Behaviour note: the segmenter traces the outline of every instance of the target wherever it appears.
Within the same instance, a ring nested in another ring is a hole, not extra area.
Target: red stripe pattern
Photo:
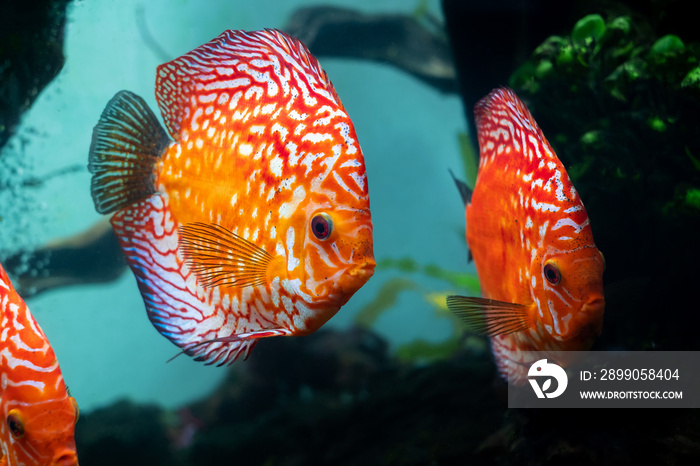
[[[363,157],[353,125],[328,78],[316,60],[299,41],[277,30],[253,32],[227,31],[210,42],[158,68],[156,96],[169,134],[174,140],[155,167],[155,195],[119,211],[111,220],[140,286],[152,322],[160,332],[191,355],[210,364],[226,364],[249,352],[258,337],[310,334],[328,320],[371,277],[374,266],[368,187]],[[205,286],[191,274],[179,246],[178,226],[196,223],[216,224],[264,250],[272,258],[263,281],[252,286]],[[318,239],[310,226],[318,216],[328,219],[333,229],[328,238]]]
[[[516,350],[584,350],[590,346],[602,323],[603,292],[602,287],[603,259],[595,245],[587,213],[566,171],[523,102],[510,89],[497,89],[476,104],[475,114],[480,150],[479,172],[470,203],[466,209],[467,239],[479,276],[483,297],[528,306],[533,326],[526,331],[492,337],[492,347],[501,372],[510,380],[522,381],[528,369],[520,364]]]
[[[59,464],[67,466],[78,464],[74,438],[74,428],[77,417],[77,405],[74,399],[69,397],[57,359],[46,337],[24,302],[14,289],[4,269],[0,265],[0,307],[2,314],[0,341],[0,408],[3,418],[0,424],[0,441],[3,456],[0,460],[1,465],[40,465]]]

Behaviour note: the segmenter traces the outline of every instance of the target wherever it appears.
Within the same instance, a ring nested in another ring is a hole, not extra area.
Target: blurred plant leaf
[[[574,42],[586,43],[592,40],[598,43],[605,33],[606,29],[605,22],[601,16],[597,14],[592,14],[584,17],[576,23],[572,31],[571,37]]]
[[[396,269],[405,272],[414,273],[418,272],[430,277],[442,280],[457,288],[469,290],[474,293],[478,293],[480,289],[479,285],[478,276],[474,273],[470,273],[456,272],[444,269],[436,265],[431,264],[423,266],[419,264],[412,258],[402,258],[398,259],[386,258],[378,261],[377,266],[378,269]]]
[[[381,315],[384,312],[391,308],[397,301],[399,294],[404,291],[416,289],[419,286],[412,280],[404,278],[394,278],[388,280],[383,284],[374,300],[369,303],[359,311],[355,318],[355,323],[365,328],[371,327]]]
[[[419,360],[428,361],[445,358],[452,354],[460,348],[460,341],[456,338],[451,338],[441,342],[431,342],[421,339],[399,346],[396,351],[396,355],[402,362],[415,362]]]
[[[432,292],[425,295],[426,301],[432,305],[438,312],[443,312],[448,314],[453,315],[449,310],[446,304],[446,297],[451,294],[454,294],[451,292]]]
[[[466,184],[473,189],[476,181],[478,166],[478,153],[468,134],[465,132],[458,132],[458,138],[461,158],[463,163],[465,179]]]
[[[677,36],[670,34],[659,38],[652,46],[650,52],[650,56],[661,56],[683,52],[685,47],[683,41]]]
[[[467,348],[477,352],[488,351],[488,345],[485,337],[465,334],[463,326],[459,324],[459,318],[447,309],[446,302],[446,296],[456,293],[452,290],[448,291],[426,293],[424,297],[435,311],[436,316],[443,318],[448,318],[453,321],[452,332],[449,337],[441,341],[435,342],[419,339],[399,346],[396,350],[396,356],[401,360],[407,362],[429,362],[434,360],[447,358],[460,349]]]

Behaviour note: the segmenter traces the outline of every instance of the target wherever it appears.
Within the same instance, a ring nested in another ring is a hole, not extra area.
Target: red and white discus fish
[[[448,296],[448,307],[463,318],[477,331],[490,335],[492,348],[500,373],[509,381],[518,384],[526,379],[529,365],[517,351],[587,350],[601,330],[604,308],[603,281],[604,259],[594,243],[590,223],[585,208],[566,171],[526,107],[512,90],[500,88],[493,91],[475,105],[475,118],[480,149],[479,171],[473,193],[461,188],[466,206],[466,239],[478,273],[483,298]]]
[[[115,212],[111,223],[136,278],[152,324],[164,335],[189,354],[208,363],[226,364],[249,352],[259,337],[310,334],[329,320],[372,275],[375,267],[367,180],[364,161],[352,123],[325,72],[303,44],[280,31],[270,29],[254,32],[228,31],[183,56],[157,67],[156,98],[167,128],[166,134],[142,98],[123,90],[109,102],[95,128],[89,158],[93,198],[98,213]]]
[[[56,356],[46,337],[24,302],[14,289],[4,269],[0,265],[0,308],[3,312],[0,327],[0,407],[3,419],[0,425],[0,442],[2,450],[1,466],[78,466],[78,461],[74,437],[74,429],[78,416],[78,408],[74,398],[69,396]]]

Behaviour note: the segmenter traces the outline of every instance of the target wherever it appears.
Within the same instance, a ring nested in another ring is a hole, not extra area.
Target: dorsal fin
[[[511,88],[501,87],[494,90],[485,97],[478,101],[474,108],[475,124],[480,135],[492,129],[492,126],[500,125],[502,119],[506,119],[516,128],[523,130],[527,133],[535,136],[539,139],[543,140],[544,136],[528,108]],[[480,147],[484,146],[480,142]]]
[[[338,97],[326,74],[305,46],[295,38],[275,29],[250,32],[228,30],[209,42],[176,59],[161,65],[157,68],[156,87],[156,98],[168,132],[174,140],[178,140],[182,129],[189,123],[196,129],[197,109],[215,105],[219,110],[232,112],[240,96],[256,98],[258,88],[273,97],[278,92],[286,95],[291,92],[303,98],[308,95],[321,96],[340,104]]]
[[[462,200],[465,206],[471,202],[472,190],[467,185],[464,181],[457,179],[451,169],[448,169],[449,172],[460,194]]]
[[[459,192],[465,207],[471,202],[471,197],[473,192],[471,188],[464,182],[455,177],[455,176],[451,169],[448,170]],[[468,262],[470,263],[474,260],[470,249],[468,247]]]

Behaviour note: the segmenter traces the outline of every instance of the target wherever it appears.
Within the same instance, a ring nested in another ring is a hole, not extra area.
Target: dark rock
[[[504,382],[497,378],[490,358],[465,352],[450,360],[419,367],[399,363],[388,356],[385,342],[370,332],[354,329],[346,331],[322,330],[308,337],[272,339],[260,343],[247,362],[235,362],[225,382],[210,397],[174,412],[122,402],[82,417],[75,432],[82,464],[113,464],[195,466],[231,464],[292,466],[332,464],[337,465],[529,465],[640,464],[649,461],[659,464],[696,464],[700,454],[700,417],[696,410],[532,409],[506,410]]]
[[[179,465],[171,452],[170,443],[163,420],[164,413],[161,408],[151,405],[140,405],[127,401],[120,401],[108,407],[98,409],[81,417],[76,426],[75,438],[81,464],[108,466],[114,465],[175,466]]]
[[[472,127],[471,134],[475,134],[473,126],[473,112],[474,104],[496,87],[507,85],[511,73],[528,58],[534,48],[550,35],[571,27],[577,18],[574,12],[576,2],[560,2],[556,0],[510,0],[495,2],[487,0],[441,0],[448,35],[452,49],[467,120]]]
[[[63,45],[63,33],[65,24],[66,8],[70,0],[34,0],[30,2],[21,0],[4,0],[0,8],[0,146],[1,149],[13,133],[20,120],[21,115],[28,109],[45,86],[58,74],[64,64]]]
[[[240,378],[240,370],[234,370],[227,383],[209,400],[193,406],[193,413],[201,412],[207,426],[194,440],[189,455],[192,464],[203,465],[221,464],[233,456],[245,464],[307,465],[312,464],[365,465],[384,464],[460,464],[490,433],[498,428],[504,407],[492,389],[493,367],[488,359],[453,361],[422,367],[403,366],[388,357],[385,344],[370,332],[354,329],[346,332],[322,331],[308,337],[277,339],[277,345],[260,354],[253,354],[248,362],[253,367],[242,369],[248,376]],[[254,409],[238,413],[236,407],[245,407],[252,398]]]

